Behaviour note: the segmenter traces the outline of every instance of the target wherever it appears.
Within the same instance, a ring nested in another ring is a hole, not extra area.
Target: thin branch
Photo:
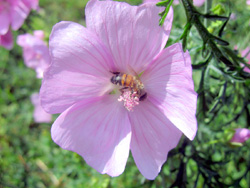
[[[220,62],[224,63],[231,71],[235,69],[235,67],[231,61],[226,57],[223,54],[219,48],[216,43],[223,45],[227,45],[229,44],[225,41],[209,33],[207,29],[205,27],[200,20],[200,16],[206,17],[206,19],[209,15],[202,15],[204,14],[199,13],[193,5],[189,0],[182,0],[183,5],[185,9],[187,19],[187,23],[189,23],[192,25],[194,25],[202,39],[203,39],[204,44],[207,44],[211,50],[212,53],[216,59]],[[215,18],[215,15],[211,15],[209,16],[213,18]],[[224,19],[225,17],[216,16],[219,18]]]

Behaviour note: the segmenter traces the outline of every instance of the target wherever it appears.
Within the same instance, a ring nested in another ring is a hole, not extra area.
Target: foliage
[[[245,49],[249,43],[250,35],[249,31],[250,6],[246,6],[245,0],[236,1],[232,0],[208,0],[205,6],[199,8],[193,7],[189,0],[182,0],[182,4],[174,6],[175,15],[170,38],[166,46],[168,46],[181,40],[185,49],[189,50],[192,58],[193,68],[193,76],[196,90],[199,95],[197,115],[199,128],[195,140],[191,142],[183,136],[177,148],[171,151],[165,164],[159,176],[153,181],[146,180],[139,172],[130,155],[125,171],[121,176],[114,178],[100,174],[86,164],[82,158],[76,154],[59,148],[50,138],[50,124],[35,124],[32,117],[33,107],[30,100],[31,93],[38,92],[42,81],[36,79],[35,72],[24,65],[21,48],[15,45],[13,50],[9,51],[0,48],[0,165],[0,187],[98,187],[102,188],[121,187],[203,187],[248,187],[250,183],[250,141],[247,142],[241,147],[230,144],[234,128],[250,126],[250,75],[244,72],[242,66],[246,61],[240,54],[241,50]],[[14,32],[15,38],[19,34],[41,29],[45,31],[47,42],[53,25],[62,20],[74,21],[85,25],[84,16],[84,10],[87,0],[60,0],[54,1],[40,0],[40,13],[33,11],[19,31]],[[129,0],[130,4],[141,4],[140,0],[133,1]],[[229,18],[231,14],[236,14],[236,19]],[[170,4],[161,4],[167,7]],[[233,48],[237,46],[237,51]]]

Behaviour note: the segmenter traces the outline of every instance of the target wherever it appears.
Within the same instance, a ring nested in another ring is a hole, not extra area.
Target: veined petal
[[[50,38],[49,47],[51,58],[51,65],[45,72],[40,94],[42,105],[47,112],[52,113],[61,113],[77,101],[91,97],[100,96],[106,92],[105,90],[110,83],[110,78],[112,74],[108,71],[112,70],[113,62],[111,56],[108,54],[106,49],[94,34],[90,33],[87,29],[80,25],[72,22],[60,22],[54,26]]]
[[[131,142],[131,149],[133,157],[138,168],[144,177],[148,179],[153,179],[157,176],[160,171],[163,164],[167,159],[168,152],[172,149],[177,145],[182,134],[182,132],[174,126],[160,109],[149,101],[143,101],[136,108],[133,112],[129,113],[129,117],[131,122],[132,135]]]
[[[23,1],[21,0],[20,0],[16,2],[15,6],[12,6],[11,9],[11,25],[13,30],[18,30],[22,25],[24,21],[27,17],[30,11],[30,7],[27,7]]]
[[[173,14],[173,10],[171,9],[163,28],[158,25],[160,17],[159,14],[163,9],[156,6],[152,3],[148,3],[137,6],[132,6],[126,3],[110,1],[106,1],[90,0],[86,7],[86,20],[87,28],[95,32],[109,49],[113,55],[116,66],[116,71],[128,72],[128,65],[132,67],[137,71],[142,71],[164,47],[168,38],[172,24]]]
[[[181,44],[177,43],[163,50],[161,54],[160,54],[143,74],[141,78],[145,86],[145,90],[147,91],[148,95],[148,100],[157,105],[170,121],[180,130],[191,140],[193,140],[196,134],[197,130],[197,122],[195,117],[197,100],[197,95],[194,90],[194,86],[192,76],[191,60],[188,52],[184,53],[182,49]]]
[[[122,104],[118,103],[114,97],[104,96],[75,104],[61,114],[54,123],[51,131],[54,142],[64,149],[70,150],[76,152],[84,158],[87,163],[101,173],[106,173],[112,176],[118,176],[124,171],[129,152],[131,136],[131,129],[130,124],[126,110],[122,106]]]
[[[38,6],[39,4],[39,0],[22,0],[27,7],[31,9],[32,7],[32,9],[36,10],[40,7]]]

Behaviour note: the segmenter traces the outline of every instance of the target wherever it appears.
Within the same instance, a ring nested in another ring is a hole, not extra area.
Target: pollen
[[[129,111],[133,111],[133,108],[137,105],[139,105],[139,101],[138,94],[135,92],[131,93],[131,91],[127,90],[129,91],[124,91],[120,97],[118,99],[119,102],[123,102],[122,101],[124,102],[124,107]]]

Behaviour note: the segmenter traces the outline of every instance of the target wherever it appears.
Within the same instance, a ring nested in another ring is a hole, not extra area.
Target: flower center
[[[123,101],[124,103],[124,107],[129,111],[133,111],[133,108],[140,103],[138,102],[146,99],[147,95],[147,94],[144,90],[144,84],[141,82],[140,77],[142,73],[139,75],[138,76],[135,72],[134,75],[129,74],[120,72],[110,72],[114,74],[113,75],[110,80],[112,84],[113,84],[119,87],[120,88],[119,90],[121,93],[120,98],[119,96],[118,101]],[[110,94],[114,94],[116,93],[115,90],[111,92],[110,93]]]
[[[124,104],[124,107],[129,111],[133,111],[133,108],[137,105],[139,105],[139,101],[138,94],[135,92],[132,93],[131,91],[127,90],[128,91],[124,91],[120,97],[119,96],[118,101],[122,102],[123,100]]]

